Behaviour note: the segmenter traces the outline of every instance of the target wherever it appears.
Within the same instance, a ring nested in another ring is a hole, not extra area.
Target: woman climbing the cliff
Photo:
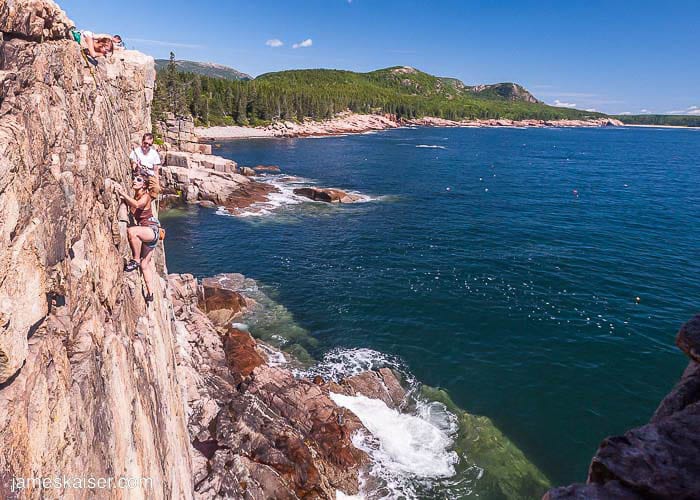
[[[143,175],[136,175],[132,183],[135,193],[132,199],[122,187],[118,188],[118,192],[130,209],[137,224],[127,228],[128,240],[134,257],[125,265],[124,271],[130,272],[140,268],[147,288],[146,302],[153,302],[153,288],[154,270],[151,264],[153,251],[158,243],[160,235],[160,225],[158,219],[154,216],[151,206],[152,201],[158,197],[154,184],[149,185],[147,177]]]

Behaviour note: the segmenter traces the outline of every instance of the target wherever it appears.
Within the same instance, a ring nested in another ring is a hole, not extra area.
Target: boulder
[[[352,396],[359,394],[369,398],[382,400],[388,406],[392,408],[399,408],[405,400],[406,392],[403,388],[396,374],[390,368],[382,368],[376,371],[367,371],[347,378],[338,383],[331,382],[329,386],[331,392],[341,393]]]
[[[700,362],[700,315],[696,315],[696,316],[684,324],[679,331],[676,338],[676,344],[683,352],[696,362]]]
[[[588,483],[603,484],[615,479],[634,492],[646,498],[700,498],[700,421],[700,403],[695,403],[666,418],[629,431],[622,436],[606,438],[600,446],[590,465]]]
[[[233,328],[229,328],[223,335],[225,357],[233,374],[241,379],[245,378],[252,374],[254,369],[261,365],[265,364],[265,358],[258,352],[256,343],[248,332],[243,331]]]
[[[260,165],[253,167],[253,171],[260,173],[260,172],[265,173],[279,173],[281,172],[280,167],[273,165],[266,166],[264,165]]]
[[[75,25],[53,0],[1,0],[0,5],[0,32],[8,36],[17,36],[28,40],[37,41],[68,39],[69,29]]]
[[[201,200],[197,202],[198,205],[203,208],[216,208],[217,206],[214,202],[207,200]]]
[[[302,188],[297,188],[293,190],[294,194],[305,197],[314,201],[320,201],[330,203],[353,203],[361,200],[360,196],[348,193],[341,190],[329,188],[306,187]]]
[[[248,306],[246,299],[236,288],[235,280],[227,275],[217,275],[219,276],[202,279],[199,289],[199,306],[201,310],[207,314],[214,324],[225,328],[231,321],[245,312]]]

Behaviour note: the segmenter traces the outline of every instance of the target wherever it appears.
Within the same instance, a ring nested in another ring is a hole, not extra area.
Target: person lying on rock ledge
[[[153,185],[149,186],[147,177],[143,175],[135,175],[132,185],[135,191],[134,198],[129,197],[125,190],[120,185],[117,189],[118,194],[122,197],[132,213],[137,225],[127,228],[127,234],[133,257],[124,267],[125,271],[130,272],[140,268],[147,288],[146,303],[153,302],[153,288],[154,270],[152,266],[152,254],[160,238],[160,223],[153,213],[151,206],[152,201],[157,198],[158,194]]]
[[[108,35],[96,35],[92,32],[87,30],[80,30],[72,29],[70,33],[71,38],[79,44],[84,52],[86,57],[91,64],[97,65],[97,57],[102,56],[106,57],[112,53],[114,49],[114,42],[112,37]]]

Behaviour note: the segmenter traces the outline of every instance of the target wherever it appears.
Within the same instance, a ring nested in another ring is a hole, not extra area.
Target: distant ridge
[[[229,80],[240,81],[244,81],[253,79],[253,77],[247,74],[230,67],[216,63],[206,62],[199,62],[184,60],[176,60],[175,62],[179,71],[193,73],[211,77],[221,78]],[[159,71],[165,68],[170,61],[166,59],[156,59],[156,69]]]
[[[260,75],[256,80],[272,80],[280,83],[292,81],[301,84],[317,84],[321,83],[338,85],[347,84],[353,84],[360,86],[367,84],[377,85],[385,89],[392,88],[403,94],[427,97],[436,97],[450,99],[465,97],[474,97],[500,101],[520,102],[538,104],[542,102],[521,85],[509,82],[468,86],[457,78],[433,76],[410,66],[395,66],[364,73],[358,73],[350,71],[322,69],[300,70],[288,70]]]
[[[197,123],[209,125],[264,125],[283,120],[300,121],[309,118],[316,120],[330,119],[345,111],[361,114],[387,114],[401,121],[429,117],[455,121],[477,119],[534,120],[546,121],[559,120],[592,120],[606,117],[600,113],[548,105],[542,102],[521,85],[511,82],[469,85],[456,78],[435,76],[409,66],[394,66],[364,73],[332,69],[301,69],[266,73],[249,80],[226,81],[203,73],[196,78],[192,73],[181,74],[179,82],[198,91],[183,92],[182,108],[194,116]],[[171,106],[168,102],[156,100],[153,107],[156,112]],[[164,72],[160,72],[159,78],[168,78]],[[182,71],[188,71],[184,65],[178,65]],[[196,72],[201,73],[201,63]],[[209,73],[211,66],[204,66]]]

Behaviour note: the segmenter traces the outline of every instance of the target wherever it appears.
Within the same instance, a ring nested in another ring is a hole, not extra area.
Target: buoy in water
[[[451,191],[451,188],[450,187],[446,187],[446,191]]]
[[[635,296],[635,301],[638,305],[641,301],[641,298],[638,296],[636,298]]]
[[[577,189],[573,189],[572,192],[572,194],[578,198],[579,194],[579,193]]]

